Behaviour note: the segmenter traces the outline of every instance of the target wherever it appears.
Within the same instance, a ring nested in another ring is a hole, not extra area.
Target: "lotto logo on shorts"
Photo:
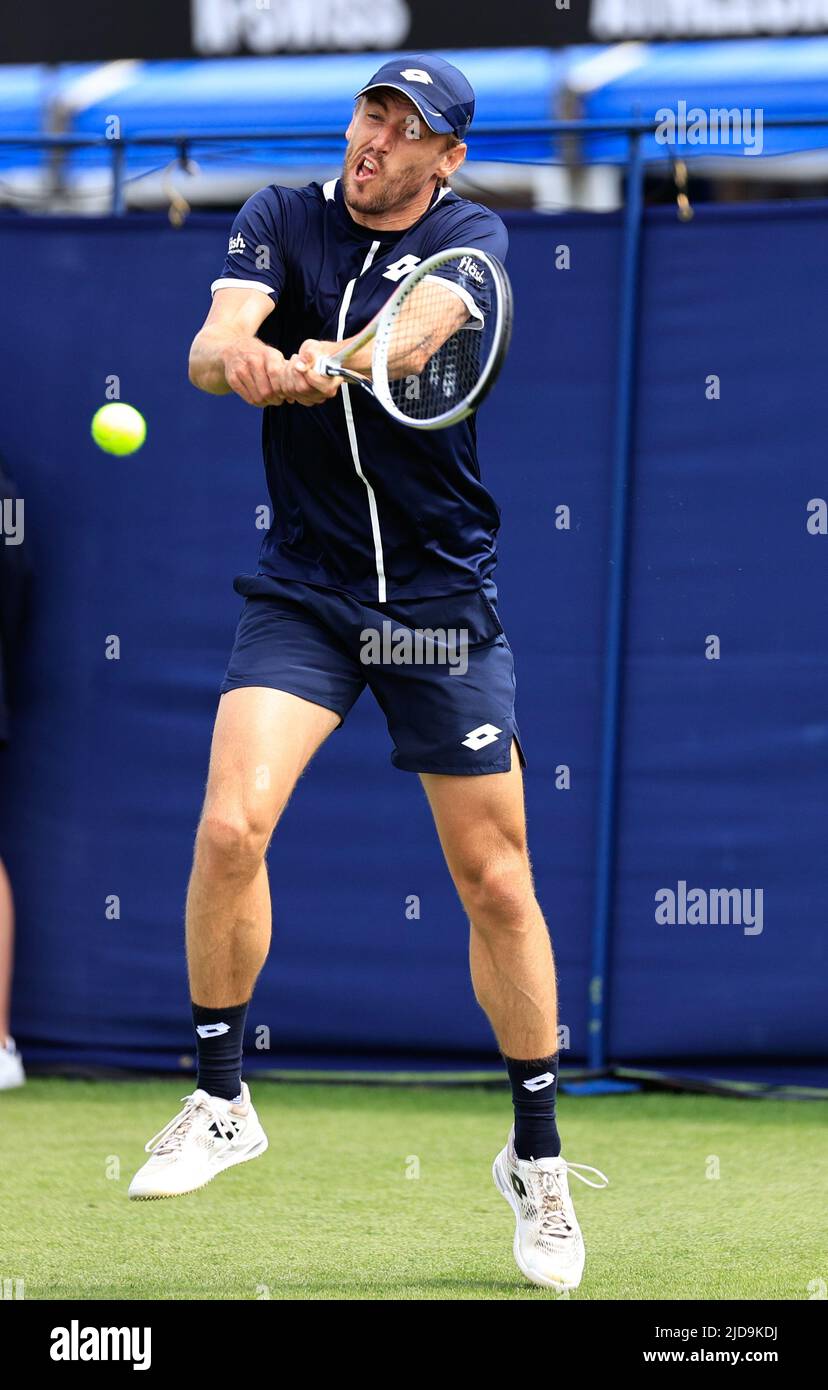
[[[475,751],[482,749],[496,741],[502,731],[488,722],[469,732],[462,741],[463,745]]]

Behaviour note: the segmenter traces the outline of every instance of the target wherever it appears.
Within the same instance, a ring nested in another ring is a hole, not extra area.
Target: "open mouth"
[[[354,170],[354,175],[358,183],[366,183],[377,176],[379,172],[379,166],[374,160],[364,155],[357,163]]]

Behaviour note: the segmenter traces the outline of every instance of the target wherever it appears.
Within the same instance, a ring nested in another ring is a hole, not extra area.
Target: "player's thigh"
[[[341,721],[338,713],[287,692],[263,686],[247,686],[228,691],[221,696],[214,728],[203,821],[217,820],[240,825],[263,837],[268,838],[299,777],[321,744]]]
[[[513,739],[511,751],[511,765],[508,771],[477,775],[461,776],[426,773],[420,777],[429,802],[448,867],[458,888],[483,882],[488,878],[510,873],[518,877],[529,873],[522,771],[517,745]]]

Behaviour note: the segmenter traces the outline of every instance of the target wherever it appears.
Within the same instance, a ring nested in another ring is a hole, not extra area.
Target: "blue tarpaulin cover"
[[[17,889],[19,924],[13,1030],[30,1058],[175,1066],[192,1052],[182,940],[182,907],[219,686],[240,606],[231,578],[256,564],[258,508],[266,503],[257,413],[234,398],[207,397],[188,386],[185,359],[226,246],[227,218],[198,215],[177,231],[164,218],[0,220],[5,279],[0,371],[16,396],[0,422],[0,452],[24,495],[36,580],[21,708],[0,761],[0,847]],[[826,1055],[826,773],[828,769],[828,536],[808,528],[826,488],[825,297],[828,208],[779,205],[700,211],[684,226],[669,208],[646,214],[621,760],[620,825],[608,1006],[610,1060],[653,1064],[729,1057],[754,1068]],[[508,215],[517,321],[509,360],[479,419],[482,471],[503,509],[500,606],[517,657],[518,713],[526,751],[530,839],[539,893],[558,953],[566,1064],[585,1059],[618,303],[619,217]],[[302,779],[271,848],[275,943],[254,1000],[249,1025],[270,1028],[269,1065],[291,1056],[462,1057],[495,1051],[468,982],[466,930],[416,777],[393,769],[384,721],[366,694]],[[740,924],[658,923],[656,893],[689,888],[763,892],[762,932],[747,935]],[[150,424],[143,450],[120,460],[96,450],[88,426],[112,375]],[[555,269],[560,244],[570,246],[570,270]],[[119,660],[106,659],[111,637],[120,639]]]

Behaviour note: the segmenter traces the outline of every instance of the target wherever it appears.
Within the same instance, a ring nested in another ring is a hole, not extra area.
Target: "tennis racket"
[[[393,419],[417,429],[439,429],[455,424],[477,409],[495,382],[509,346],[512,323],[512,291],[504,266],[494,257],[473,247],[446,249],[426,259],[404,278],[382,309],[360,334],[334,355],[319,357],[313,367],[320,374],[339,376],[369,391]]]

